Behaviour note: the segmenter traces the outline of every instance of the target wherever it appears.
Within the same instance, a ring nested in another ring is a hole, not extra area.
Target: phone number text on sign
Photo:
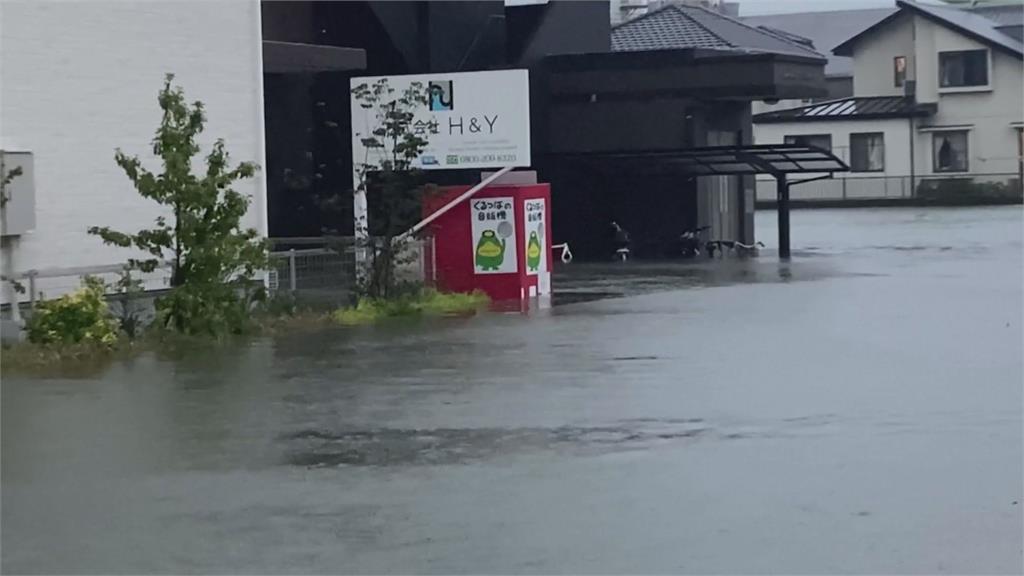
[[[488,163],[496,163],[509,164],[517,161],[517,154],[485,154],[483,155],[448,155],[446,158],[446,165],[472,165]]]

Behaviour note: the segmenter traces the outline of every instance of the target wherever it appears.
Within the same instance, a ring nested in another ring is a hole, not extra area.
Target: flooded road
[[[4,377],[2,393],[2,568],[4,572],[185,573],[1020,573],[1022,569],[1022,216],[1017,208],[798,211],[793,214],[794,261],[783,265],[768,250],[757,260],[683,264],[573,265],[555,280],[559,306],[528,315],[502,314],[304,333],[172,359],[148,356],[114,365],[99,373],[46,379]],[[758,236],[774,246],[773,212],[758,215]]]

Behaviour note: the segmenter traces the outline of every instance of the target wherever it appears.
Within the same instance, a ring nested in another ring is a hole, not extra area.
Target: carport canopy
[[[690,176],[719,176],[768,174],[775,177],[778,185],[777,194],[779,256],[783,259],[790,259],[789,186],[832,177],[836,172],[847,172],[850,168],[830,151],[817,147],[792,144],[763,144],[758,145],[707,147],[662,151],[598,152],[551,155],[561,159],[586,161],[591,165],[604,165],[617,172],[662,173],[684,174]],[[788,180],[790,174],[808,174],[812,176],[799,180]]]
[[[559,159],[614,163],[610,168],[618,172],[627,171],[684,173],[694,176],[746,175],[769,174],[777,177],[792,174],[811,174],[828,175],[849,170],[848,166],[830,151],[812,146],[789,144],[762,144],[758,145],[706,147],[672,150],[653,151],[558,153],[551,154]]]

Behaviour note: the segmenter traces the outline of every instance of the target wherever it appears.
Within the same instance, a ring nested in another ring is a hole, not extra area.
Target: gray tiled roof
[[[745,17],[742,21],[755,26],[765,26],[809,39],[816,49],[826,54],[831,54],[832,49],[842,42],[866,29],[895,12],[895,8],[847,10],[821,12],[809,12]],[[825,70],[826,75],[852,75],[852,58],[833,55],[829,57]]]
[[[996,23],[997,26],[1003,26],[1024,25],[1024,5],[1019,4],[1013,5],[981,5],[967,9],[972,13],[983,16],[988,19]]]
[[[973,35],[979,39],[1014,52],[1019,55],[1024,54],[1024,44],[1012,37],[998,30],[996,22],[980,13],[954,8],[936,6],[904,0],[898,0],[897,6],[909,5],[920,11],[947,22],[954,27]]]
[[[634,51],[697,48],[784,54],[824,59],[823,55],[807,47],[770,31],[757,28],[741,21],[700,7],[671,5],[617,26],[612,31],[612,51]]]
[[[901,11],[908,11],[939,23],[950,29],[996,48],[1011,53],[1019,58],[1024,57],[1024,44],[1019,40],[999,29],[996,21],[970,10],[926,4],[910,0],[896,0],[897,8]],[[879,29],[887,25],[895,16],[891,15],[862,32],[844,41],[833,49],[834,54],[842,56],[851,56],[856,44]]]

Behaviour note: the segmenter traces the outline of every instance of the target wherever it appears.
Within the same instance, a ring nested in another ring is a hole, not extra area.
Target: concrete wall
[[[34,154],[38,226],[5,251],[15,270],[111,265],[121,263],[134,254],[129,250],[109,247],[86,233],[87,227],[108,225],[128,232],[150,226],[157,215],[172,216],[153,202],[140,198],[113,158],[115,147],[140,156],[148,168],[159,171],[149,146],[161,117],[156,98],[166,72],[174,72],[190,100],[203,100],[209,119],[202,141],[205,153],[215,138],[223,137],[235,161],[250,160],[263,164],[263,130],[260,7],[256,0],[117,2],[59,2],[47,0],[4,0],[0,5],[0,118],[0,146],[31,150]],[[262,176],[238,184],[236,189],[253,199],[245,224],[266,232],[265,187]],[[76,285],[78,280],[63,279],[63,283],[39,286],[50,297]]]
[[[521,11],[532,10],[538,12],[539,16],[531,30],[515,32],[525,36],[516,42],[521,45],[515,54],[509,54],[510,62],[522,66],[527,66],[548,55],[561,54],[608,52],[610,48],[611,36],[609,14],[609,4],[607,0],[554,0],[543,5],[506,9],[510,11],[517,10]]]
[[[711,239],[736,240],[748,243],[754,243],[754,178],[747,176],[710,176],[697,178],[698,226],[710,226],[707,237]],[[714,102],[694,111],[695,121],[693,141],[698,146],[732,146],[750,144],[753,136],[750,126],[750,105],[743,102]]]
[[[470,2],[429,2],[429,30],[428,41],[430,54],[429,72],[457,72],[493,68],[506,61],[505,49],[506,39],[504,14],[505,10],[504,3],[499,0],[479,1]]]
[[[261,5],[263,28],[262,32],[264,40],[315,44],[320,40],[318,32],[323,28],[313,27],[316,21],[313,4],[309,2],[278,0],[262,0]]]

